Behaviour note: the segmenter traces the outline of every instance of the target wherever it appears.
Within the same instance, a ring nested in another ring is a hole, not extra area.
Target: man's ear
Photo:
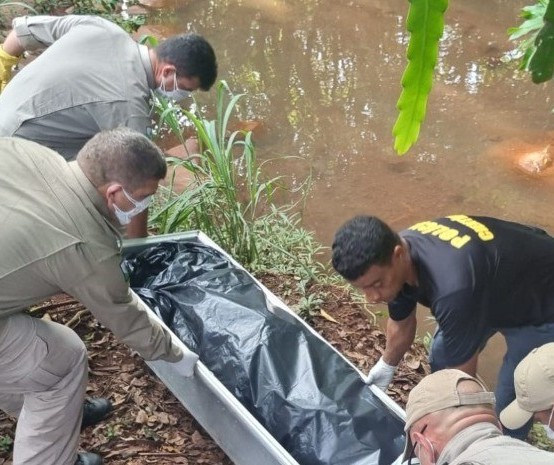
[[[413,443],[417,443],[416,450],[415,452],[419,459],[420,463],[423,463],[421,459],[423,455],[428,461],[428,463],[435,463],[435,451],[433,446],[429,439],[423,434],[415,431],[412,435],[412,439]]]
[[[400,244],[399,244],[394,247],[392,256],[394,259],[398,259],[402,257],[405,251],[403,246]]]
[[[117,183],[109,183],[104,190],[105,194],[105,198],[108,205],[109,207],[114,201],[114,195],[123,188],[122,187],[121,185]]]
[[[106,188],[106,196],[110,196],[114,195],[117,191],[121,190],[122,186],[120,184],[116,183],[110,183]]]
[[[172,74],[175,73],[176,73],[176,67],[172,64],[165,62],[162,68],[162,77],[167,77]]]

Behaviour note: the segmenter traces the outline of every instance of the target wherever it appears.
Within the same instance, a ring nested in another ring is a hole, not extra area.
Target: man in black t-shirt
[[[554,239],[543,230],[492,218],[452,215],[447,217],[419,223],[397,234],[378,218],[360,215],[347,222],[337,231],[333,245],[333,267],[347,280],[364,292],[369,302],[387,302],[389,309],[387,328],[387,346],[383,355],[369,373],[367,382],[385,390],[391,381],[397,365],[414,340],[416,328],[416,303],[429,307],[438,324],[430,354],[432,371],[448,367],[460,369],[475,377],[479,352],[494,333],[499,332],[506,338],[507,351],[499,374],[496,391],[498,412],[515,399],[513,375],[516,366],[533,348],[548,342],[554,342]],[[526,437],[529,424],[519,430],[509,431],[513,437]]]

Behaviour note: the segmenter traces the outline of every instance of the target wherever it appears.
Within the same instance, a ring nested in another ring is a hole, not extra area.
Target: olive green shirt
[[[525,442],[503,435],[497,427],[490,423],[483,422],[475,424],[466,428],[453,437],[446,445],[437,460],[436,465],[543,465],[554,465],[554,453],[541,450]]]
[[[35,143],[17,138],[0,138],[0,318],[10,315],[62,291],[76,298],[89,309],[100,322],[110,329],[121,340],[148,360],[162,359],[173,362],[181,359],[181,350],[172,343],[170,333],[150,317],[142,302],[130,288],[121,269],[121,238],[108,210],[104,199],[83,173],[76,161],[68,162],[56,153]]]
[[[147,135],[150,131],[151,122],[149,101],[150,91],[155,85],[152,67],[147,47],[136,43],[123,29],[109,21],[95,16],[29,16],[16,18],[12,23],[18,39],[26,51],[45,50],[33,61],[21,69],[13,78],[0,96],[0,136],[16,136],[37,142],[53,149],[69,160],[74,158],[82,146],[100,130],[125,126]]]

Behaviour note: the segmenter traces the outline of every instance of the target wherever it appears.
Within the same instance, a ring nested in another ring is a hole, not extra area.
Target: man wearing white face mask
[[[407,435],[405,451],[402,460],[410,465],[418,460],[422,465],[545,465],[554,464],[554,454],[534,447],[520,440],[503,435],[494,409],[495,397],[480,381],[462,371],[454,369],[445,369],[437,371],[426,377],[410,392],[406,408],[406,419],[405,430]]]
[[[75,161],[68,162],[50,149],[20,138],[0,138],[0,244],[0,409],[18,418],[13,457],[13,465],[98,465],[103,462],[97,454],[77,453],[83,402],[87,380],[87,359],[85,346],[76,334],[65,326],[31,317],[21,311],[61,291],[75,297],[121,340],[149,360],[162,359],[175,364],[175,371],[184,376],[192,376],[198,356],[190,351],[184,353],[173,341],[173,336],[149,316],[144,305],[130,288],[121,268],[119,223],[125,223],[147,206],[167,168],[162,152],[143,135],[125,128],[99,132],[80,151]]]
[[[142,200],[138,201],[132,198],[130,194],[122,187],[122,191],[125,196],[133,206],[130,210],[126,211],[121,210],[115,203],[114,206],[114,212],[116,217],[121,225],[128,225],[132,220],[136,216],[142,212],[147,209],[153,197],[150,195],[146,197]]]
[[[500,413],[500,421],[508,428],[518,428],[533,418],[541,424],[550,440],[554,442],[554,343],[548,343],[530,352],[518,365],[514,373],[514,381],[516,393],[516,399]]]
[[[147,135],[151,133],[152,116],[149,101],[153,90],[177,101],[187,98],[195,89],[209,90],[217,78],[217,63],[213,48],[202,36],[192,33],[173,36],[151,49],[137,43],[123,29],[111,22],[96,16],[30,16],[15,18],[11,31],[0,48],[0,136],[16,136],[37,142],[58,152],[68,160],[73,159],[82,146],[95,134],[101,130],[125,126]],[[17,64],[24,50],[42,52],[39,57],[24,67],[12,79],[12,67]],[[133,222],[126,232],[129,237],[146,236],[146,213]]]

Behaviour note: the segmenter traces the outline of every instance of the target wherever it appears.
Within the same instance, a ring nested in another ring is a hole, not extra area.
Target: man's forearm
[[[416,313],[415,308],[406,319],[398,321],[393,320],[389,318],[387,322],[387,327],[386,332],[387,336],[386,347],[385,351],[383,355],[383,359],[387,364],[395,366],[399,363],[403,356],[413,343],[417,326]]]
[[[14,29],[8,35],[2,45],[3,50],[10,55],[15,56],[19,56],[25,51],[18,38]]]

